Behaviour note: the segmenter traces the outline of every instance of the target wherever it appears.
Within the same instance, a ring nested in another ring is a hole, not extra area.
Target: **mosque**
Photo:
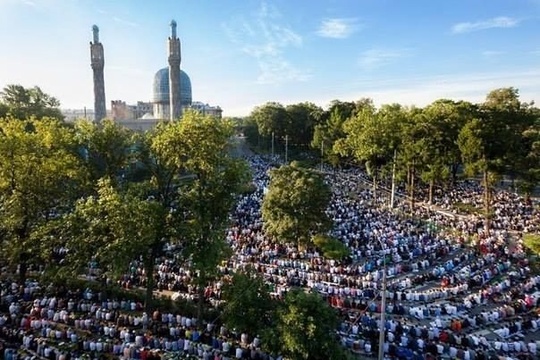
[[[158,70],[154,76],[152,102],[139,101],[134,105],[129,105],[120,100],[111,100],[111,108],[110,117],[125,126],[137,130],[146,130],[151,128],[161,121],[174,121],[179,120],[186,109],[194,109],[206,115],[221,117],[222,109],[218,106],[211,106],[202,102],[192,102],[192,86],[190,78],[186,72],[180,69],[181,57],[181,50],[180,41],[176,33],[176,23],[173,19],[170,24],[171,32],[167,42],[169,66]],[[105,88],[103,72],[104,66],[104,55],[103,46],[99,40],[99,28],[94,24],[93,29],[93,42],[91,42],[91,66],[93,71],[94,87],[94,121],[99,122],[107,116],[105,105]]]

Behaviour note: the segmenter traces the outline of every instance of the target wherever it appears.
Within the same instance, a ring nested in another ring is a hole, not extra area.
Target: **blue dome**
[[[153,102],[158,103],[169,103],[169,68],[167,67],[157,71],[154,77],[153,90]],[[187,106],[191,105],[192,101],[192,93],[191,82],[189,76],[182,70],[180,70],[180,84],[181,102],[182,106]]]

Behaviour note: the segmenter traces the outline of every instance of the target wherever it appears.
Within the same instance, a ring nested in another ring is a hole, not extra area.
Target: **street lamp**
[[[383,277],[382,281],[381,302],[381,313],[380,320],[381,322],[379,334],[378,360],[384,360],[384,352],[385,330],[385,320],[386,298],[386,255],[384,252],[384,248],[383,243],[379,238],[378,240],[381,246],[381,250],[383,254]]]

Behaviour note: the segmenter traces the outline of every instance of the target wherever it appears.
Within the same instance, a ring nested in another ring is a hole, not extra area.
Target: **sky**
[[[353,101],[366,97],[372,98],[377,105],[396,102],[406,105],[424,106],[439,98],[482,102],[489,90],[512,86],[519,89],[522,101],[540,101],[540,0],[221,0],[0,0],[0,89],[11,83],[39,87],[60,100],[62,108],[79,109],[93,107],[93,90],[89,43],[92,39],[92,24],[98,24],[105,53],[105,89],[108,109],[112,100],[123,100],[129,103],[151,100],[153,78],[156,71],[167,66],[167,38],[170,33],[169,22],[175,18],[182,48],[182,69],[192,78],[193,100],[221,106],[225,116],[246,116],[257,106],[272,101],[288,104],[309,101],[326,108],[331,100]]]

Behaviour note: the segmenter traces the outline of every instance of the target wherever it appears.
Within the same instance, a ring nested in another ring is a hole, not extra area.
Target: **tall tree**
[[[301,290],[292,290],[286,294],[283,305],[279,309],[276,317],[277,323],[275,330],[280,340],[278,351],[287,358],[293,359],[330,360],[339,360],[346,359],[345,351],[339,342],[336,331],[339,321],[337,313],[316,293],[307,293]]]
[[[454,182],[457,176],[457,172],[462,161],[457,141],[458,136],[461,129],[470,117],[474,115],[474,105],[463,101],[457,102],[445,99],[440,99],[427,106],[422,112],[423,119],[427,132],[425,139],[425,147],[423,153],[425,157],[422,162],[426,165],[422,170],[421,178],[425,182],[429,184],[429,197],[428,202],[432,203],[434,186],[443,184],[451,175]]]
[[[531,125],[524,131],[523,131],[521,144],[523,153],[524,154],[517,159],[517,172],[520,180],[519,182],[519,186],[524,193],[528,200],[540,182],[540,117],[537,110],[534,110],[536,122]]]
[[[305,102],[304,103],[300,103],[288,105],[285,109],[288,117],[287,133],[290,137],[291,145],[299,147],[304,147],[309,145],[313,137],[314,128],[318,120],[317,114],[319,114],[322,110],[313,103]]]
[[[269,102],[265,104],[254,108],[250,115],[250,116],[257,124],[259,133],[263,138],[270,139],[273,137],[277,143],[283,143],[287,135],[288,125],[288,117],[286,109],[282,104],[274,102]]]
[[[40,119],[46,117],[62,120],[64,118],[59,108],[60,102],[55,98],[43,92],[40,88],[36,86],[32,88],[26,88],[20,85],[7,85],[0,93],[0,119],[9,114],[14,118],[24,120],[33,117]]]
[[[405,121],[406,114],[403,108],[397,104],[391,105],[384,105],[377,112],[374,108],[366,107],[355,116],[347,121],[344,126],[346,137],[341,139],[336,142],[335,147],[337,151],[343,154],[349,154],[359,163],[365,166],[373,181],[373,196],[377,199],[377,183],[380,179],[380,174],[382,167],[393,162],[395,152],[399,149],[401,128]]]
[[[232,277],[231,282],[224,287],[223,295],[225,302],[223,315],[224,321],[228,328],[235,329],[239,332],[244,332],[252,336],[256,336],[258,331],[271,327],[274,321],[276,307],[277,305],[270,295],[268,287],[263,278],[251,269],[245,272],[235,272]]]
[[[0,123],[0,229],[5,233],[1,243],[3,250],[3,258],[19,268],[20,282],[25,281],[28,263],[39,259],[39,235],[42,228],[52,219],[70,210],[77,195],[80,182],[84,177],[81,164],[73,149],[75,143],[73,133],[57,120],[46,118],[39,120],[22,120],[9,117]]]
[[[341,102],[337,100],[332,101],[328,109],[322,113],[319,113],[319,118],[318,123],[315,127],[311,146],[315,149],[319,149],[324,160],[335,166],[344,162],[346,156],[337,151],[334,145],[339,139],[345,138],[346,134],[344,129],[344,125],[346,121],[363,111],[374,110],[375,108],[371,99],[366,98],[360,100],[355,103],[351,102]]]
[[[195,112],[186,112],[177,128],[177,135],[182,143],[178,155],[185,160],[181,168],[188,176],[180,185],[183,206],[181,207],[187,224],[185,233],[187,254],[193,268],[197,273],[196,284],[199,290],[199,316],[202,312],[204,289],[208,281],[214,278],[217,272],[217,265],[229,255],[230,250],[225,241],[225,229],[229,219],[229,215],[237,195],[248,181],[249,175],[246,164],[241,160],[231,157],[230,152],[229,139],[234,135],[234,129],[231,123],[213,117],[205,116]]]
[[[113,278],[126,273],[132,260],[141,260],[148,268],[153,260],[152,256],[157,250],[153,246],[157,238],[165,236],[162,226],[164,216],[164,209],[157,201],[147,198],[142,198],[136,193],[123,191],[114,186],[110,178],[106,177],[98,181],[97,185],[96,194],[79,200],[73,211],[67,214],[57,223],[57,228],[53,231],[59,235],[60,240],[65,239],[57,245],[64,246],[69,250],[59,272],[63,272],[79,274],[88,268],[90,261],[96,262],[106,277]],[[147,290],[145,303],[150,305],[153,288],[153,282],[146,281]]]
[[[520,126],[515,126],[523,121],[518,92],[515,88],[495,89],[488,94],[476,117],[468,121],[462,129],[458,137],[458,143],[463,159],[466,172],[472,176],[480,174],[482,178],[482,184],[484,188],[484,201],[485,229],[489,233],[490,225],[492,196],[494,182],[508,170],[508,158],[515,155],[516,143]]]
[[[127,173],[128,167],[133,159],[132,155],[134,143],[134,137],[131,131],[108,119],[104,119],[99,125],[89,121],[83,120],[75,122],[75,130],[78,144],[82,153],[83,160],[87,167],[92,181],[94,182],[103,177],[108,177],[113,183],[116,183],[117,178]]]
[[[312,235],[325,233],[331,226],[331,221],[325,212],[331,198],[331,191],[329,186],[324,180],[322,175],[309,169],[300,167],[301,166],[294,162],[289,165],[285,165],[270,172],[270,183],[262,205],[262,216],[266,232],[277,240],[283,242],[292,242],[302,247],[310,244]]]
[[[429,168],[430,164],[432,172],[437,166],[437,160],[430,157],[428,149],[431,146],[430,141],[433,135],[431,132],[433,128],[429,123],[423,113],[422,109],[416,108],[411,108],[406,110],[406,116],[402,128],[402,142],[398,159],[403,170],[406,175],[406,184],[411,212],[414,211],[415,200],[416,196],[415,192],[417,185],[416,181],[422,168]]]

